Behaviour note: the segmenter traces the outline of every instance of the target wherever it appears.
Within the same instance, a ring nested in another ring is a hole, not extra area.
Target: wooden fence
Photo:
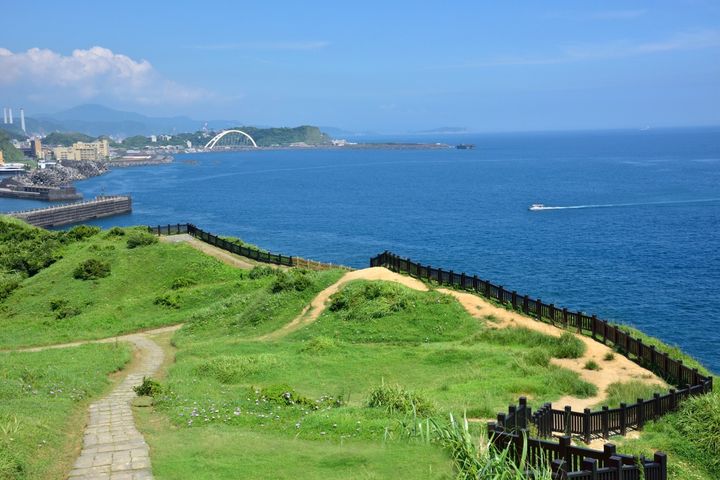
[[[572,445],[570,436],[560,437],[557,442],[529,437],[526,429],[510,433],[491,421],[488,425],[489,437],[493,445],[501,450],[508,449],[517,464],[522,461],[524,449],[526,464],[521,468],[537,467],[550,464],[555,480],[577,479],[588,480],[667,480],[667,456],[661,452],[656,452],[652,460],[640,457],[618,454],[613,444],[605,444],[602,451]]]
[[[597,317],[557,307],[504,288],[473,276],[421,265],[386,251],[370,260],[371,266],[383,266],[394,271],[407,273],[418,278],[432,280],[444,285],[473,291],[514,309],[561,327],[575,329],[579,333],[586,333],[604,344],[611,344],[624,355],[645,367],[656,372],[668,382],[678,386],[664,395],[656,394],[651,399],[637,399],[636,403],[612,409],[605,407],[594,412],[588,409],[581,412],[573,412],[569,406],[561,410],[553,409],[551,404],[547,403],[531,416],[526,402],[522,399],[520,405],[510,407],[508,413],[498,415],[498,426],[509,431],[527,428],[529,422],[536,426],[540,436],[547,437],[555,433],[580,436],[587,443],[594,437],[608,438],[612,434],[625,435],[628,429],[641,429],[645,423],[677,409],[679,401],[690,396],[711,392],[713,385],[713,377],[701,375],[697,369],[685,366],[682,360],[671,359],[667,353],[658,351],[654,346],[645,344],[640,338],[635,338],[619,327]]]
[[[260,262],[273,264],[290,267],[297,267],[315,270],[323,270],[333,268],[337,268],[349,270],[349,268],[343,266],[309,260],[303,258],[272,253],[255,248],[248,247],[220,237],[205,231],[191,224],[167,224],[148,228],[150,232],[159,235],[189,234],[196,238],[209,244],[232,253],[246,257]]]

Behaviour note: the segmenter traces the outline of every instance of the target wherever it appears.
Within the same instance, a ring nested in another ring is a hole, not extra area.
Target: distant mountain
[[[96,137],[102,135],[117,137],[125,137],[137,135],[168,134],[183,132],[194,132],[201,129],[205,125],[205,121],[195,120],[185,116],[167,117],[152,117],[133,112],[122,111],[95,104],[86,104],[52,114],[44,114],[32,119],[36,123],[31,124],[29,117],[26,121],[28,133],[41,133],[45,134],[53,131],[74,132],[79,132]],[[207,122],[210,129],[219,129],[240,123],[239,121],[214,120]]]

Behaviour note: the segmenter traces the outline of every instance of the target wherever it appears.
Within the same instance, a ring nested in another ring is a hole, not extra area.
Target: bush
[[[55,298],[50,301],[50,307],[51,311],[55,313],[56,319],[62,319],[78,315],[82,312],[79,308],[71,306],[68,300],[61,298]]]
[[[195,280],[185,277],[179,277],[172,281],[171,289],[175,290],[192,286],[196,284]]]
[[[550,362],[550,353],[543,349],[539,348],[533,348],[523,354],[523,358],[526,364],[532,366],[536,366],[547,367]]]
[[[151,379],[152,378],[143,377],[142,384],[137,386],[133,387],[133,389],[138,396],[148,396],[153,397],[157,396],[161,394],[163,390],[162,385],[158,382]]]
[[[611,361],[615,359],[615,356],[613,352],[608,352],[604,355],[603,360],[606,361]]]
[[[552,350],[552,356],[556,358],[579,358],[584,355],[586,348],[585,344],[578,338],[574,335],[568,332],[564,332],[559,339]]]
[[[289,273],[284,271],[277,271],[276,276],[270,286],[270,291],[273,293],[280,293],[280,292],[293,290],[298,291],[303,291],[310,287],[312,283],[306,271],[293,270]]]
[[[589,370],[597,371],[601,369],[599,365],[596,361],[591,359],[591,360],[586,361],[583,368]]]
[[[248,277],[254,280],[268,276],[275,275],[278,271],[277,269],[267,266],[257,266],[248,272]]]
[[[11,274],[13,273],[6,274],[0,273],[0,301],[1,301],[8,297],[15,289],[19,288],[23,277],[19,274]]]
[[[97,234],[101,231],[100,227],[94,226],[83,225],[79,225],[72,228],[66,232],[66,236],[72,240],[79,241],[93,236]]]
[[[331,296],[328,309],[333,312],[341,312],[341,318],[348,320],[358,320],[382,318],[407,309],[415,305],[412,293],[405,287],[394,283],[382,282],[362,282],[348,284],[338,292]],[[445,301],[447,297],[443,296],[438,301]]]
[[[328,337],[322,336],[318,336],[312,338],[303,344],[299,351],[304,353],[315,354],[322,354],[327,353],[336,349],[337,345],[334,339]]]
[[[426,399],[417,393],[408,391],[399,385],[388,385],[384,384],[372,390],[367,401],[367,407],[382,408],[391,414],[398,413],[407,414],[411,414],[419,416],[430,416],[435,410],[434,406]]]
[[[127,243],[127,248],[131,249],[134,248],[151,245],[158,242],[158,238],[154,235],[147,232],[139,232],[137,231],[132,233],[128,236]]]
[[[107,277],[110,273],[110,264],[107,262],[99,259],[91,258],[80,263],[73,272],[74,278],[82,280],[92,280]]]
[[[280,405],[291,406],[295,405],[314,410],[318,410],[325,407],[338,407],[343,405],[343,398],[330,396],[326,395],[315,401],[299,394],[291,387],[286,384],[278,384],[262,388],[261,390],[254,390],[256,397],[260,400],[276,403]]]
[[[180,308],[180,299],[178,295],[174,294],[167,293],[156,297],[153,303],[160,306],[171,308]]]
[[[125,236],[125,230],[121,228],[116,226],[117,227],[113,227],[109,230],[108,231],[105,236],[109,238],[110,237],[116,237]]]
[[[223,383],[235,383],[246,377],[274,367],[278,365],[279,361],[275,355],[267,354],[259,354],[257,355],[223,355],[217,356],[199,365],[195,370],[198,375],[203,376],[205,375],[213,377]]]

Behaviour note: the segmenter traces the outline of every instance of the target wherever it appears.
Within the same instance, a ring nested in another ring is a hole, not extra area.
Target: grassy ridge
[[[133,237],[130,229],[127,234],[100,234],[59,247],[57,256],[62,258],[21,282],[19,287],[0,304],[0,348],[57,343],[74,340],[100,338],[138,330],[182,322],[195,310],[206,307],[215,300],[233,294],[235,280],[239,278],[239,272],[187,246],[161,243],[129,249],[127,245],[128,239]],[[93,280],[81,280],[74,277],[75,268],[88,259],[97,259],[107,263],[110,269],[109,276]]]

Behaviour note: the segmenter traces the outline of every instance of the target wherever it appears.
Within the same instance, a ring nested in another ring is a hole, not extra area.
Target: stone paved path
[[[134,334],[121,337],[136,346],[140,352],[140,360],[123,381],[108,396],[89,406],[89,420],[84,433],[83,448],[69,476],[70,480],[143,480],[153,479],[148,446],[140,432],[136,429],[130,403],[137,396],[131,388],[142,383],[143,376],[152,376],[160,368],[164,357],[162,349],[144,334]]]

